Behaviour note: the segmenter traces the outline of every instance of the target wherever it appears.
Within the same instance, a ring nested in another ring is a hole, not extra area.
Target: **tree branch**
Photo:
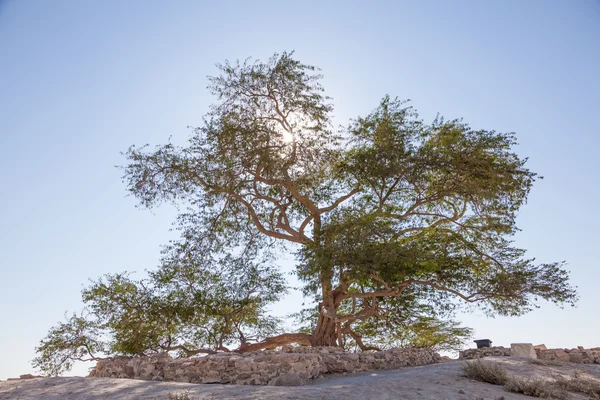
[[[311,335],[304,333],[285,333],[277,336],[267,338],[260,342],[248,344],[243,343],[239,348],[232,351],[240,353],[245,353],[265,349],[271,349],[288,344],[295,343],[310,346],[311,344]]]
[[[186,353],[186,357],[190,357],[197,354],[215,354],[218,352],[217,351],[209,349],[200,348],[200,349],[191,350],[187,348],[183,345],[171,346],[164,346],[160,345],[159,347],[162,349],[166,351],[170,351],[181,350]]]
[[[354,188],[348,194],[344,195],[337,199],[329,206],[317,209],[320,214],[328,212],[338,207],[340,204],[354,195],[360,192],[360,188]]]

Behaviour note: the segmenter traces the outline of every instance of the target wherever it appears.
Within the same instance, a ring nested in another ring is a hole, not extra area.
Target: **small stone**
[[[554,351],[554,358],[562,361],[569,361],[569,354],[567,351],[559,349],[558,349]]]
[[[40,378],[40,376],[35,376],[31,374],[23,374],[25,375],[20,375],[19,379],[26,380],[24,379],[29,379]]]
[[[291,373],[287,373],[277,378],[276,378],[273,384],[276,386],[299,386],[305,384],[305,382],[301,379],[299,375]]]
[[[581,353],[571,352],[569,355],[569,362],[574,363],[584,363],[583,355]]]

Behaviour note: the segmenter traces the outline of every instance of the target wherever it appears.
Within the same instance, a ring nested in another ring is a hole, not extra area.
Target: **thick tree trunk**
[[[316,254],[321,265],[321,271],[320,276],[322,301],[319,305],[319,315],[316,327],[311,336],[311,342],[312,346],[341,346],[342,344],[338,342],[339,334],[338,330],[340,325],[337,322],[336,314],[338,305],[335,300],[332,283],[334,263],[323,247],[317,250]],[[314,235],[315,242],[321,244],[320,219],[315,218]]]
[[[323,286],[323,302],[319,306],[319,315],[316,326],[311,339],[312,346],[341,346],[338,329],[340,328],[336,318],[338,305],[334,298],[330,283],[326,282]]]
[[[325,315],[321,314],[318,319],[316,328],[313,333],[311,338],[311,342],[312,346],[338,346],[337,337],[337,325],[335,320]]]

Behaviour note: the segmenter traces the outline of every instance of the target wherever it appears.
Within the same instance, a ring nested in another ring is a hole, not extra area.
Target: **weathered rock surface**
[[[172,381],[190,383],[226,383],[248,385],[265,385],[288,386],[303,385],[324,374],[337,373],[351,373],[372,370],[397,369],[401,367],[426,365],[441,361],[439,354],[430,349],[417,349],[403,348],[377,352],[347,353],[336,347],[323,347],[319,348],[286,346],[280,351],[269,350],[244,354],[226,353],[183,359],[173,359],[165,354],[148,357],[117,357],[111,360],[99,361],[89,376],[94,377],[126,378],[144,380]]]
[[[220,385],[203,385],[186,383],[146,381],[128,379],[61,377],[4,382],[0,382],[0,400],[104,400],[108,399],[129,400],[166,400],[170,398],[187,398],[195,400],[312,400],[316,399],[339,400],[472,400],[482,399],[531,400],[535,398],[505,391],[502,386],[474,381],[462,376],[464,361],[450,361],[420,367],[381,371],[372,371],[345,375],[327,375],[322,379],[315,379],[307,385],[290,387],[280,386]],[[496,357],[489,360],[505,367],[509,373],[527,379],[553,379],[560,377],[571,380],[575,374],[600,382],[600,364],[577,364],[551,365],[533,364],[527,359]],[[570,400],[588,400],[589,396],[573,394]]]
[[[524,358],[537,359],[537,355],[532,344],[530,343],[511,343],[511,357],[519,357]]]

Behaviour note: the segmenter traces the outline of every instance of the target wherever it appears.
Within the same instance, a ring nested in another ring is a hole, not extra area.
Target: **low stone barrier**
[[[377,352],[347,353],[336,347],[298,347],[286,346],[280,351],[268,350],[244,354],[230,353],[221,353],[200,357],[173,359],[168,354],[160,354],[150,357],[117,357],[113,359],[98,361],[96,366],[88,376],[93,377],[127,378],[145,380],[172,381],[194,383],[211,383],[255,385],[302,385],[323,374],[334,373],[351,373],[370,370],[390,369],[431,364],[441,361],[440,355],[430,349],[422,349],[400,348]]]
[[[580,346],[575,349],[536,349],[538,359],[556,361],[562,361],[585,364],[600,364],[600,348],[585,349]]]
[[[539,360],[560,361],[583,364],[600,364],[600,348],[585,349],[581,345],[574,349],[545,349],[538,345],[533,347]],[[459,352],[459,358],[464,360],[475,359],[486,357],[511,356],[511,349],[499,346],[498,347],[480,348],[463,350]]]
[[[463,359],[467,360],[472,359],[477,359],[485,357],[511,356],[511,349],[500,346],[496,346],[494,347],[480,348],[470,349],[464,350],[459,352],[459,359]]]

